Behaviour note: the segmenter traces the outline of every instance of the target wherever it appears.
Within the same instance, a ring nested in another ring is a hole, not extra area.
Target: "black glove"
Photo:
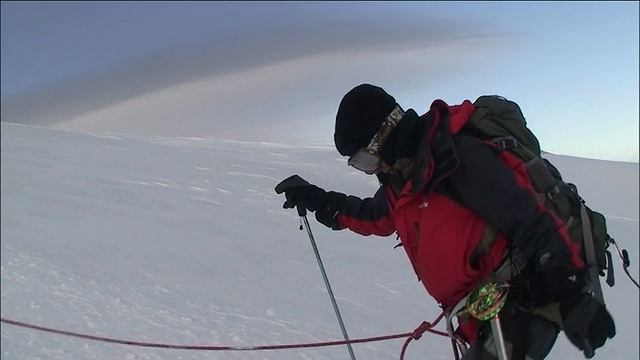
[[[585,268],[577,271],[564,268],[558,268],[548,272],[535,273],[531,279],[525,283],[521,291],[520,302],[533,305],[526,308],[530,309],[534,305],[543,305],[550,302],[555,302],[559,303],[564,332],[568,339],[584,353],[585,357],[590,358],[595,355],[594,350],[604,345],[607,338],[613,338],[616,333],[614,321],[604,305],[595,300],[591,294],[584,292],[587,284]]]
[[[327,199],[327,193],[322,189],[314,185],[312,185],[297,175],[293,175],[279,183],[275,188],[277,194],[285,193],[286,200],[282,208],[290,208],[301,207],[311,211],[315,211],[325,203]]]
[[[560,311],[562,315],[563,329],[568,339],[577,347],[582,350],[586,358],[592,358],[595,354],[595,349],[602,347],[608,338],[613,338],[616,334],[615,324],[613,319],[605,306],[597,301],[591,294],[585,293],[569,294],[560,299]]]
[[[277,194],[285,193],[286,200],[283,205],[283,208],[293,208],[298,207],[298,211],[301,216],[305,214],[300,208],[315,212],[316,219],[321,223],[328,227],[337,229],[337,222],[335,218],[345,201],[346,195],[334,192],[328,192],[316,186],[309,183],[296,174],[279,183],[275,188]]]

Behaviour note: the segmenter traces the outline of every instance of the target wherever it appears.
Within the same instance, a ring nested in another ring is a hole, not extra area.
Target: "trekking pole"
[[[307,231],[310,240],[323,278],[336,315],[344,337],[345,341],[347,341],[347,345],[351,360],[355,360],[355,356],[350,342],[347,333],[346,329],[341,316],[333,293],[326,273],[315,241],[312,233],[310,227],[306,214],[306,208],[301,206],[297,206],[297,210],[299,215],[303,221]]]
[[[467,310],[470,315],[481,321],[489,321],[491,326],[494,342],[496,346],[497,356],[499,360],[509,360],[509,356],[506,345],[500,321],[499,314],[505,304],[509,287],[505,284],[488,283],[477,288],[469,296],[467,302]]]

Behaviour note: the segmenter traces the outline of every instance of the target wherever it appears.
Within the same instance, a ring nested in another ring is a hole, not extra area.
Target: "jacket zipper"
[[[413,223],[413,227],[415,235],[415,240],[412,246],[413,247],[412,252],[413,252],[413,256],[412,257],[414,261],[413,262],[417,261],[417,252],[420,239],[419,228],[419,227],[418,223]],[[412,263],[415,272],[419,282],[420,280],[421,282],[420,276],[417,270],[415,263]]]

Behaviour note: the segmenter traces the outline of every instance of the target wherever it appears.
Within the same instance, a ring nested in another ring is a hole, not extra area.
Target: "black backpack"
[[[542,156],[538,140],[527,127],[525,118],[518,104],[499,96],[487,95],[478,98],[473,104],[475,109],[461,131],[498,145],[516,156],[524,162],[533,186],[543,204],[565,223],[571,241],[576,244],[582,258],[589,270],[589,283],[595,298],[604,304],[604,299],[599,276],[606,276],[606,281],[609,286],[615,285],[611,253],[608,249],[611,244],[616,244],[607,231],[606,219],[603,215],[589,208],[579,194],[576,185],[564,181],[560,173],[554,165]],[[625,268],[625,272],[628,265],[628,256],[623,249]]]

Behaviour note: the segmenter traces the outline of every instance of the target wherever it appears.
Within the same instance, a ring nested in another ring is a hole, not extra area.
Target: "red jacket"
[[[348,195],[346,204],[337,217],[336,230],[346,228],[363,235],[388,236],[396,232],[419,279],[433,298],[445,307],[454,305],[498,267],[509,245],[515,245],[526,261],[538,261],[546,251],[554,254],[554,262],[543,266],[583,266],[570,242],[564,226],[561,221],[543,207],[531,185],[522,161],[492,145],[468,136],[451,137],[459,130],[474,109],[469,100],[458,106],[448,106],[441,101],[435,101],[429,112],[421,117],[429,123],[423,149],[426,155],[415,163],[423,164],[397,197],[385,182],[373,197],[364,199]],[[499,231],[489,251],[480,257],[475,267],[471,264],[470,255],[476,248],[488,223]],[[458,197],[455,201],[450,194],[439,190],[443,186],[452,190]]]

